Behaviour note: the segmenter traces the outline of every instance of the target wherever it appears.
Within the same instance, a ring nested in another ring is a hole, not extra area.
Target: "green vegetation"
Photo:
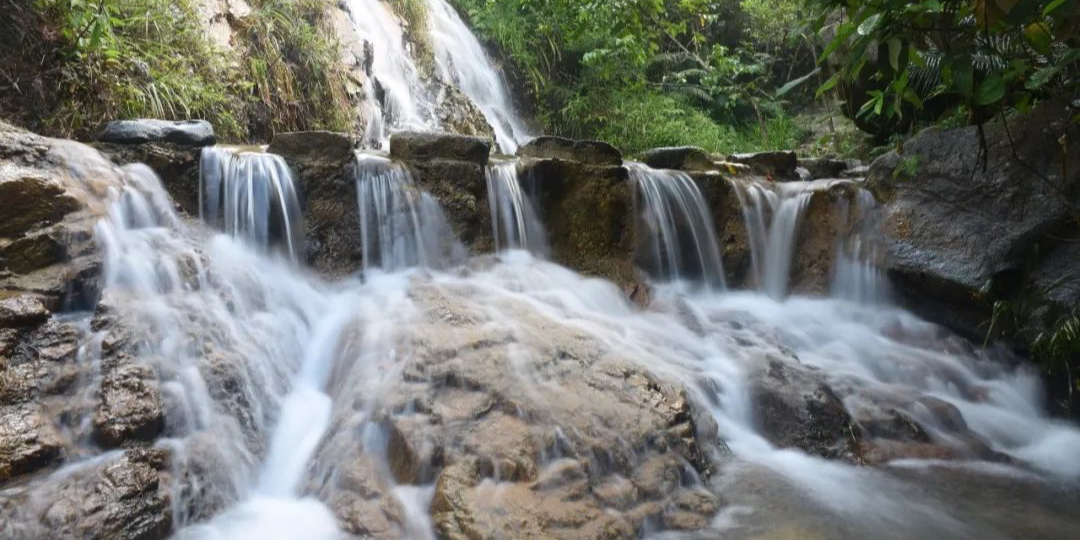
[[[606,139],[630,152],[669,144],[694,144],[714,151],[753,150],[797,145],[800,132],[774,91],[790,69],[776,65],[802,46],[789,45],[804,39],[804,33],[792,30],[787,36],[749,32],[752,17],[748,18],[741,4],[752,4],[760,15],[767,1],[635,0],[620,2],[580,2],[568,0],[453,0],[459,10],[467,15],[480,37],[494,44],[525,77],[521,84],[530,91],[547,130],[555,134]],[[803,61],[812,67],[814,55],[803,52]],[[802,5],[800,1],[779,3]]]
[[[238,21],[236,33],[242,43],[234,56],[213,46],[190,0],[36,0],[24,6],[10,5],[0,8],[11,25],[4,48],[13,52],[0,62],[0,67],[10,88],[0,100],[0,108],[12,111],[11,117],[20,117],[28,127],[48,134],[88,138],[102,121],[119,118],[150,117],[169,119],[203,118],[211,121],[222,139],[237,141],[266,139],[273,131],[304,129],[349,129],[351,121],[344,75],[338,67],[339,46],[328,38],[323,1],[255,0],[252,14]]]

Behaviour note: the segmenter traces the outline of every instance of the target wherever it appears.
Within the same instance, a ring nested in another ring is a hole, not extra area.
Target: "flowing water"
[[[464,260],[464,249],[455,237],[438,202],[429,194],[416,188],[408,169],[383,157],[361,153],[357,155],[355,174],[360,215],[363,263],[365,270],[380,269],[387,271],[400,270],[416,266],[439,267],[449,263]]]
[[[429,23],[428,28],[414,28],[407,31],[417,34],[425,32],[429,34],[435,61],[435,73],[426,75],[417,62],[417,52],[407,37],[401,20],[386,3],[380,0],[347,0],[346,5],[358,35],[370,44],[372,88],[367,89],[365,106],[368,123],[365,130],[365,138],[370,145],[385,148],[392,132],[402,130],[437,131],[443,128],[438,111],[440,98],[445,91],[438,86],[442,83],[456,86],[478,107],[493,130],[499,148],[504,153],[513,154],[519,145],[531,138],[530,132],[516,111],[505,81],[475,36],[454,9],[444,0],[425,0]]]
[[[505,81],[491,59],[475,36],[451,5],[445,0],[427,0],[432,42],[435,50],[438,73],[442,79],[456,86],[478,106],[493,129],[499,149],[506,154],[513,154],[519,146],[531,138],[529,131],[516,111]]]
[[[696,183],[685,172],[652,169],[641,164],[631,163],[629,169],[631,178],[635,185],[641,206],[640,221],[644,229],[638,240],[644,240],[650,245],[644,251],[650,255],[644,263],[656,278],[673,281],[697,280],[711,288],[721,290],[726,287],[719,245],[710,211]]]
[[[635,423],[614,426],[626,432],[609,435],[602,394],[588,393],[607,368],[622,387],[633,384],[635,370],[686,390],[693,405],[712,418],[731,455],[714,448],[722,467],[710,480],[687,473],[684,484],[719,493],[727,503],[701,536],[743,538],[1072,538],[1078,526],[1076,485],[1080,480],[1080,430],[1043,413],[1038,377],[888,304],[701,290],[692,293],[675,281],[723,275],[699,194],[680,174],[634,169],[646,216],[668,273],[659,279],[654,301],[646,310],[630,305],[619,288],[516,250],[456,266],[445,257],[448,228],[437,204],[414,186],[405,170],[377,156],[359,155],[356,169],[367,267],[364,278],[328,283],[237,239],[180,219],[148,168],[129,169],[130,183],[96,231],[105,256],[103,303],[140,334],[136,359],[153,367],[161,379],[169,420],[159,445],[172,450],[174,509],[180,539],[339,539],[345,527],[382,523],[370,503],[397,507],[385,537],[431,540],[437,460],[402,477],[395,429],[438,413],[445,418],[467,418],[451,404],[469,403],[510,428],[525,423],[555,442],[537,458],[541,477],[574,459],[593,460],[590,470],[601,475],[614,455],[639,449],[622,447]],[[809,373],[829,383],[853,415],[900,409],[926,427],[935,443],[955,453],[957,460],[911,459],[877,467],[857,467],[774,446],[765,434],[754,403],[755,382],[779,366],[791,373]],[[469,452],[508,431],[485,432],[464,420],[466,428],[433,424],[430,443],[448,456]],[[513,467],[498,464],[478,489],[486,504],[499,508],[533,492],[514,490]],[[479,389],[490,387],[503,405],[474,403]],[[73,472],[66,468],[24,489],[39,490]],[[528,197],[509,197],[512,222]],[[672,251],[692,252],[694,273]],[[428,410],[430,396],[455,396],[456,401],[434,401],[440,411]],[[646,527],[644,537],[681,537]],[[556,371],[589,362],[596,367],[582,371]],[[601,435],[602,448],[589,447],[593,431]],[[32,498],[28,512],[48,502]]]
[[[524,250],[542,258],[547,255],[548,248],[545,233],[531,201],[524,191],[518,176],[518,166],[516,162],[504,162],[490,165],[486,172],[490,210],[497,252],[509,250]]]
[[[298,197],[291,170],[281,157],[255,149],[234,147],[210,147],[202,149],[200,165],[200,213],[203,221],[264,248],[278,243],[293,260],[298,260],[304,249],[302,217]]]

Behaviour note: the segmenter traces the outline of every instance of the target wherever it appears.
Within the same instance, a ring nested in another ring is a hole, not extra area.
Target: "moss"
[[[435,70],[435,63],[434,50],[431,40],[429,25],[429,15],[427,3],[423,0],[387,0],[392,9],[406,22],[406,36],[414,47],[413,53],[418,66],[424,76],[433,78]]]

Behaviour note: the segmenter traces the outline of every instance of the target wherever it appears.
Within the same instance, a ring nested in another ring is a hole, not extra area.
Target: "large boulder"
[[[303,167],[314,167],[318,166],[339,167],[353,156],[356,141],[348,134],[325,131],[309,131],[305,132],[293,132],[276,134],[266,152],[282,156],[291,163],[296,163]]]
[[[598,166],[560,159],[523,160],[519,174],[525,191],[532,194],[532,199],[541,220],[545,225],[553,260],[588,275],[605,277],[626,288],[633,288],[641,280],[635,265],[634,192],[627,168],[619,166]]]
[[[110,194],[122,189],[125,173],[89,147],[74,142],[44,138],[0,123],[0,159],[5,164],[0,169],[0,259],[0,298],[26,294],[37,297],[49,309],[56,309],[65,304],[72,307],[84,306],[93,296],[100,259],[94,239],[94,225],[107,211]]]
[[[390,150],[391,158],[409,163],[437,160],[439,159],[464,162],[479,165],[487,165],[491,150],[491,142],[480,137],[443,133],[417,132],[399,132],[392,134],[390,142]]]
[[[694,147],[664,147],[646,151],[640,155],[641,161],[650,167],[657,169],[670,169],[690,171],[714,170],[717,166],[709,154],[700,148]]]
[[[794,151],[771,151],[769,152],[735,154],[729,157],[730,162],[747,165],[756,174],[766,176],[775,181],[798,180],[796,170],[799,161]]]
[[[517,156],[522,157],[540,159],[552,159],[566,161],[570,161],[592,166],[621,166],[623,162],[623,156],[619,150],[607,143],[599,141],[581,140],[573,140],[560,137],[544,136],[532,140],[518,149]]]
[[[114,163],[121,166],[138,163],[144,164],[153,170],[177,206],[190,216],[200,216],[200,164],[202,148],[166,142],[152,142],[141,144],[122,144],[98,142],[93,144],[95,148]]]
[[[135,119],[108,122],[102,128],[96,138],[99,142],[122,144],[141,144],[151,142],[163,142],[196,147],[209,146],[216,143],[213,127],[209,122],[202,120],[170,121],[154,119]]]
[[[1044,252],[1075,217],[1080,195],[1080,151],[1073,145],[1062,146],[1060,140],[1080,138],[1080,126],[1071,122],[1063,101],[1046,102],[1027,115],[988,123],[981,130],[975,126],[949,130],[928,129],[904,144],[901,151],[894,151],[873,162],[867,183],[884,204],[878,229],[886,253],[889,274],[912,308],[933,320],[970,333],[989,315],[979,299],[985,289],[997,297],[1008,296],[1025,287],[1024,269],[1039,245]]]

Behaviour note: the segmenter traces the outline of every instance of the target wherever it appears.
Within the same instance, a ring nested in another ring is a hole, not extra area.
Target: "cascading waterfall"
[[[544,231],[531,202],[519,180],[516,161],[492,164],[487,168],[486,175],[490,210],[497,251],[514,250],[525,250],[543,258],[547,253],[547,244]]]
[[[436,131],[440,126],[435,112],[434,93],[423,80],[415,60],[409,52],[400,22],[387,5],[379,0],[347,0],[348,11],[358,34],[371,45],[371,74],[375,87],[366,89],[368,125],[365,130],[365,137],[371,145],[386,146],[391,131],[405,129],[424,131]]]
[[[879,303],[887,301],[889,295],[887,277],[878,265],[880,255],[875,244],[866,240],[867,236],[860,230],[856,230],[847,241],[839,243],[832,273],[830,287],[832,296],[856,302],[871,303]],[[857,192],[853,217],[857,227],[865,227],[869,225],[866,220],[877,205],[873,195],[870,191],[860,188]]]
[[[516,112],[505,81],[475,36],[451,5],[445,0],[427,0],[432,40],[436,56],[436,66],[440,77],[459,88],[478,106],[493,129],[499,149],[505,154],[513,154],[517,148],[531,137],[528,129]]]
[[[811,182],[780,183],[768,186],[760,183],[731,180],[741,206],[750,245],[753,277],[758,287],[773,298],[782,299],[788,295],[795,246],[806,209],[818,184]]]
[[[200,166],[200,213],[204,221],[232,235],[243,238],[263,248],[278,243],[294,261],[300,259],[304,249],[304,231],[299,201],[291,170],[281,157],[258,150],[234,147],[210,147],[202,149]]]
[[[437,267],[464,259],[464,249],[455,237],[439,204],[431,195],[417,188],[408,169],[383,157],[361,153],[357,155],[355,178],[357,185],[361,232],[363,264],[365,271],[375,269],[394,271],[416,266]]]
[[[383,531],[390,538],[434,538],[435,478],[442,466],[469,464],[474,453],[493,448],[482,479],[466,468],[464,496],[480,502],[469,511],[518,512],[520,500],[570,482],[576,495],[624,485],[611,508],[580,514],[569,497],[541,510],[569,504],[574,516],[635,516],[619,499],[642,492],[619,473],[616,453],[648,482],[656,469],[633,465],[635,452],[655,451],[652,431],[637,447],[618,439],[635,424],[674,404],[658,399],[639,417],[608,416],[590,403],[622,388],[639,388],[652,401],[668,384],[682,389],[704,421],[710,414],[731,453],[709,482],[696,481],[690,471],[658,486],[719,491],[730,504],[704,526],[711,537],[779,530],[840,539],[1027,538],[1026,510],[1033,509],[1057,537],[1068,539],[1077,527],[1068,492],[1055,490],[1054,482],[1073,487],[1080,477],[1080,430],[1043,413],[1038,378],[895,307],[816,298],[792,298],[782,303],[757,293],[688,292],[678,284],[660,285],[648,310],[633,307],[615,284],[583,276],[523,253],[448,271],[401,269],[421,257],[424,222],[431,212],[403,169],[381,157],[359,156],[358,179],[368,238],[365,254],[387,271],[328,284],[227,235],[213,235],[178,218],[156,178],[144,167],[127,168],[130,181],[96,231],[104,253],[103,308],[126,322],[139,338],[130,360],[151,366],[160,381],[168,426],[156,444],[171,450],[174,519],[180,540],[342,538],[341,523],[368,525],[385,519],[370,512],[369,499],[392,498],[400,520]],[[753,405],[756,381],[775,372],[814,374],[836,391],[854,417],[871,411],[927,426],[924,436],[963,460],[911,459],[878,467],[857,467],[777,447],[766,437]],[[631,167],[663,256],[694,241],[693,261],[722,276],[718,258],[705,257],[703,204],[683,175]],[[117,457],[106,452],[50,473],[47,478],[3,486],[0,499],[0,535],[27,539],[11,523],[36,520],[52,511],[49,485],[62,485],[82,467]],[[389,443],[420,423],[441,437],[408,441],[421,470],[399,483],[390,469],[406,456]],[[1002,482],[1066,497],[1061,510],[1002,491]],[[666,262],[677,276],[691,275],[676,257]],[[593,431],[618,433],[600,441],[587,439]],[[644,538],[665,538],[666,532],[645,529]],[[1008,459],[977,461],[989,451]],[[439,443],[429,462],[418,457]],[[355,498],[336,499],[352,488]]]
[[[641,164],[631,163],[628,167],[642,206],[639,217],[647,232],[643,237],[649,240],[651,260],[644,261],[656,277],[673,281],[688,280],[699,280],[708,288],[721,289],[725,288],[725,279],[716,232],[709,209],[696,183],[685,172],[653,169]]]

